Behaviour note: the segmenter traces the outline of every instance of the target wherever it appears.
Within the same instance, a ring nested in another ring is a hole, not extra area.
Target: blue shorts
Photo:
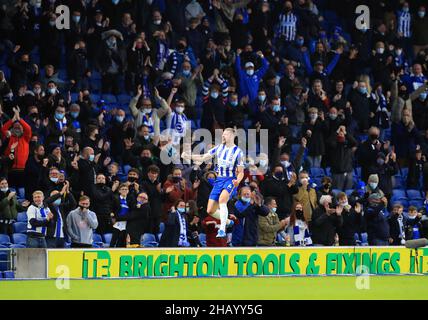
[[[218,201],[221,194],[223,190],[226,190],[230,195],[230,197],[233,197],[236,193],[237,191],[232,182],[235,178],[227,177],[218,177],[215,181],[213,188],[210,194],[209,199],[216,201]]]

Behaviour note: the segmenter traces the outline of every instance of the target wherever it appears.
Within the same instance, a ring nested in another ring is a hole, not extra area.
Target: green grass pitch
[[[170,300],[227,300],[278,299],[282,300],[303,299],[412,299],[428,299],[428,276],[370,276],[368,281],[369,289],[357,289],[355,277],[347,276],[328,276],[326,277],[291,277],[241,278],[180,278],[162,279],[70,280],[70,289],[57,290],[55,280],[13,280],[0,282],[0,300],[17,299],[58,299],[62,300],[85,299],[131,299],[154,300],[159,299]]]

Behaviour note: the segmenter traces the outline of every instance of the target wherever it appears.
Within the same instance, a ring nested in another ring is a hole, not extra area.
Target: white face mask
[[[184,112],[184,107],[178,107],[175,109],[179,114],[180,112],[180,114]]]
[[[379,54],[383,54],[385,50],[384,48],[378,48],[377,51]]]
[[[267,164],[267,160],[263,159],[259,161],[260,165],[260,166],[265,167]]]
[[[247,75],[252,76],[254,73],[254,69],[249,69],[246,71]]]
[[[292,164],[290,162],[285,160],[286,161],[281,161],[281,164],[286,168],[287,168]]]
[[[0,191],[4,192],[5,193],[10,189],[8,188],[1,188]]]

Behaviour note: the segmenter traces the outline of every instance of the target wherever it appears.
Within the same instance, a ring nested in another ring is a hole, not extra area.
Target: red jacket
[[[18,121],[23,126],[23,134],[20,138],[12,135],[10,136],[8,145],[5,151],[5,155],[9,156],[11,150],[11,146],[18,141],[18,145],[16,146],[14,155],[15,157],[13,162],[12,169],[24,169],[29,155],[29,144],[31,139],[32,133],[31,127],[22,119]],[[8,120],[4,125],[1,130],[3,139],[6,139],[6,133],[12,126],[14,122],[12,120]]]
[[[210,215],[208,215],[202,222],[202,227],[204,228],[206,235],[206,243],[207,247],[227,247],[227,239],[225,238],[218,238],[216,237],[218,230],[218,228],[216,228],[216,224],[220,224],[220,220],[215,218]],[[239,219],[233,219],[233,220],[235,224],[239,223]],[[210,221],[214,221],[217,223],[215,224],[208,224],[206,223]]]

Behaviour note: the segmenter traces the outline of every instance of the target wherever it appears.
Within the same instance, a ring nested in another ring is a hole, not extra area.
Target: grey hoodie
[[[89,210],[84,214],[79,207],[68,214],[67,219],[67,230],[72,242],[75,243],[92,244],[93,231],[98,227],[98,223],[97,218],[95,213]]]

